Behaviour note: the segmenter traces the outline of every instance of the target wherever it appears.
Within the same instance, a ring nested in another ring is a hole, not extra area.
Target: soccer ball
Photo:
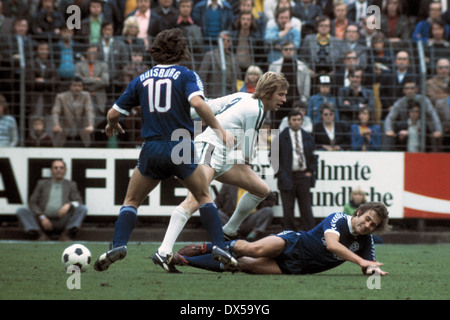
[[[78,266],[81,272],[85,271],[89,268],[91,261],[91,254],[88,248],[83,245],[79,244],[73,244],[65,249],[62,255],[62,262],[65,269],[72,265]]]

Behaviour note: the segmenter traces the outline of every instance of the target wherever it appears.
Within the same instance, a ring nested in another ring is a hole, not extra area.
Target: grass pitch
[[[363,276],[358,266],[348,262],[339,267],[320,274],[299,276],[281,276],[216,273],[188,267],[181,267],[182,274],[168,274],[152,263],[150,257],[159,245],[152,243],[129,243],[127,258],[116,263],[108,270],[102,273],[94,271],[92,267],[86,272],[81,274],[80,289],[68,290],[67,281],[71,274],[66,273],[61,262],[61,253],[71,243],[41,242],[0,242],[0,300],[19,299],[30,300],[41,299],[74,300],[109,299],[158,300],[257,300],[354,299],[371,300],[375,299],[400,300],[418,299],[422,300],[448,300],[450,296],[450,244],[428,245],[377,245],[377,259],[384,263],[383,270],[390,272],[389,276],[381,277],[378,289],[369,289],[367,285],[368,276]],[[109,247],[106,243],[82,242],[91,250],[93,261]]]

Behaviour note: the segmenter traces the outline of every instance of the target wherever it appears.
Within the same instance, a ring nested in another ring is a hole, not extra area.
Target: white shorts
[[[228,158],[228,154],[229,154],[224,146],[218,147],[214,145],[207,142],[201,141],[196,141],[195,146],[199,162],[197,163],[205,165],[213,169],[215,173],[213,179],[215,179],[231,169],[234,164],[233,159]]]

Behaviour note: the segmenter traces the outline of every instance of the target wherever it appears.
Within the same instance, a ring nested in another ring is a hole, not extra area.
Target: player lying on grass
[[[254,158],[259,130],[264,122],[264,114],[269,111],[277,111],[285,102],[289,84],[283,75],[272,72],[266,72],[258,81],[254,94],[244,93],[236,93],[208,101],[209,107],[213,110],[220,125],[226,130],[233,133],[236,139],[234,150],[226,150],[224,143],[219,139],[212,129],[208,128],[195,138],[195,145],[200,164],[206,174],[208,183],[215,179],[223,183],[239,187],[247,191],[240,200],[232,216],[223,229],[224,235],[230,239],[235,238],[240,225],[250,214],[267,196],[270,192],[270,188],[251,168],[249,164]],[[190,216],[198,210],[199,204],[190,191],[186,198],[173,212],[163,241],[157,252],[152,257],[154,263],[160,265],[168,272],[178,272],[171,263],[173,246]]]
[[[252,243],[242,240],[234,240],[226,243],[231,254],[238,258],[239,267],[235,269],[230,269],[208,258],[211,251],[211,245],[190,245],[183,248],[174,254],[173,261],[176,265],[186,265],[213,271],[239,271],[258,274],[311,274],[325,271],[338,266],[346,261],[353,262],[362,268],[363,273],[370,274],[376,272],[382,275],[389,274],[379,269],[383,264],[375,260],[375,250],[372,236],[373,232],[381,233],[389,229],[388,220],[388,211],[383,203],[371,202],[362,205],[357,209],[352,217],[342,213],[333,213],[326,218],[312,230],[305,232],[284,231],[276,235],[271,235]]]

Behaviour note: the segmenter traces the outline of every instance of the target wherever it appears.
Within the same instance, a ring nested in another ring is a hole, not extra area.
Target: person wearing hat
[[[329,102],[333,103],[335,107],[335,120],[339,122],[339,113],[337,109],[337,101],[336,97],[332,95],[332,84],[331,79],[329,75],[321,75],[318,79],[318,83],[319,93],[316,94],[310,97],[307,110],[307,116],[312,120],[313,124],[320,122],[321,120],[320,106],[324,103]]]

